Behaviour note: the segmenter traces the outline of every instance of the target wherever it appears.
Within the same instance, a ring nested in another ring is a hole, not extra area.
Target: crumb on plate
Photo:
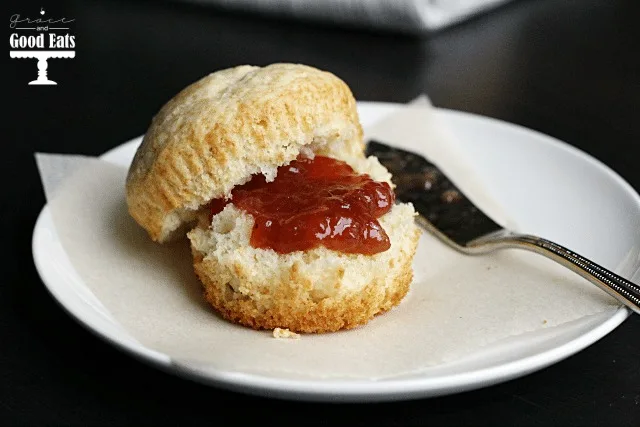
[[[286,328],[282,328],[276,327],[273,331],[273,337],[279,339],[300,339],[300,334],[293,332]]]

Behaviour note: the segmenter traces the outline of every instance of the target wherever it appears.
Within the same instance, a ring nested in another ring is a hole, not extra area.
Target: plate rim
[[[51,220],[49,207],[45,203],[34,225],[32,237],[32,255],[36,269],[45,287],[56,303],[76,321],[95,335],[140,360],[167,372],[200,382],[231,390],[263,396],[312,401],[370,402],[381,401],[405,400],[446,395],[484,387],[513,379],[545,368],[581,351],[601,339],[620,325],[632,312],[621,306],[605,320],[589,331],[560,345],[535,354],[497,365],[444,376],[432,377],[418,374],[414,376],[376,380],[346,379],[300,379],[280,378],[252,373],[243,373],[213,368],[205,370],[175,362],[167,355],[145,347],[128,334],[114,336],[86,319],[59,294],[53,280],[47,277],[43,263],[44,259],[37,249],[46,229],[44,223]],[[536,136],[539,141],[567,151],[607,173],[640,208],[640,196],[630,184],[603,162],[576,147],[539,131],[491,117],[463,111],[434,107],[438,114],[464,117]],[[407,104],[383,102],[358,101],[359,108],[399,108]],[[139,136],[114,147],[97,157],[104,158],[126,145],[143,137]]]

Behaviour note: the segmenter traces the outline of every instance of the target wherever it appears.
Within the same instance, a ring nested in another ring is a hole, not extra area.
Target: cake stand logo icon
[[[48,60],[60,58],[75,58],[75,38],[70,25],[76,20],[63,17],[47,17],[47,11],[41,7],[36,18],[15,14],[10,17],[9,26],[11,33],[9,39],[11,58],[28,58],[37,59],[38,78],[32,81],[28,85],[58,85],[55,81],[48,79]]]

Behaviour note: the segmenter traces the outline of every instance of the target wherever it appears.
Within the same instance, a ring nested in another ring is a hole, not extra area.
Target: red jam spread
[[[364,254],[369,255],[385,251],[390,247],[389,238],[377,220],[391,209],[395,196],[388,183],[374,182],[368,175],[359,175],[345,162],[317,155],[314,159],[298,158],[286,166],[279,167],[275,180],[267,183],[263,175],[256,175],[247,183],[232,190],[232,200],[215,199],[210,204],[212,216],[222,211],[226,204],[231,202],[237,207],[251,214],[256,219],[250,242],[254,248],[270,248],[279,253],[284,253],[315,248],[321,245],[329,249],[345,253]]]

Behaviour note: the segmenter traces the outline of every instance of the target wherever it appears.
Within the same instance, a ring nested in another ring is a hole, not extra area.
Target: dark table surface
[[[68,316],[47,292],[33,266],[30,242],[33,226],[44,199],[33,158],[34,151],[96,155],[144,132],[156,110],[182,87],[211,71],[243,63],[302,62],[332,71],[348,83],[359,100],[405,102],[426,91],[438,106],[468,111],[524,125],[566,141],[608,164],[640,191],[640,50],[640,15],[635,1],[519,1],[444,31],[421,38],[391,35],[272,20],[169,2],[82,1],[27,3],[12,1],[9,13],[35,14],[42,5],[53,14],[75,18],[76,59],[50,62],[49,77],[59,81],[58,87],[26,86],[35,76],[35,60],[8,59],[3,79],[6,117],[3,167],[5,200],[0,210],[9,238],[3,257],[3,279],[0,288],[0,424],[39,425],[207,424],[245,420],[257,424],[294,424],[555,425],[640,426],[640,316],[632,316],[608,336],[581,352],[549,368],[500,385],[441,398],[381,404],[326,404],[298,403],[248,396],[209,387],[163,373],[134,359],[93,335]],[[243,408],[240,412],[230,405],[238,403]]]

